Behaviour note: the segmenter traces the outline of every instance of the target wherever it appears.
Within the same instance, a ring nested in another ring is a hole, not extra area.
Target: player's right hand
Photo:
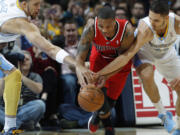
[[[94,75],[97,74],[93,72],[87,68],[81,65],[77,65],[76,68],[76,72],[78,79],[79,82],[82,87],[88,84],[94,84],[95,82]]]
[[[104,77],[106,76],[99,76],[96,82],[96,86],[99,88],[100,88],[104,87],[105,83],[107,79],[107,78]]]

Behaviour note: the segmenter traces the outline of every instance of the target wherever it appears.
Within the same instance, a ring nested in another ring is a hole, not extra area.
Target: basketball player
[[[33,44],[38,47],[48,55],[55,60],[60,63],[65,63],[73,65],[71,66],[75,65],[75,60],[72,59],[67,52],[66,52],[62,49],[58,47],[53,45],[40,35],[40,33],[37,27],[31,23],[30,22],[27,17],[35,18],[37,16],[40,9],[41,0],[1,0],[0,3],[1,10],[0,11],[0,43],[3,43],[13,41],[19,36],[17,34],[21,35],[25,35],[29,41]],[[0,72],[3,72],[7,74],[6,78],[5,79],[4,98],[5,104],[5,114],[6,114],[5,118],[4,135],[9,135],[16,134],[17,130],[16,129],[16,115],[17,107],[19,99],[21,86],[21,74],[19,70],[17,69],[11,64],[1,55],[0,56]]]
[[[122,54],[117,58],[109,65],[99,72],[99,74],[104,75],[117,70],[119,68],[121,68],[128,63],[128,59],[129,60],[137,53],[135,62],[136,70],[142,80],[143,86],[147,94],[154,105],[157,109],[159,113],[158,117],[163,121],[165,129],[169,132],[173,132],[173,135],[180,135],[180,59],[177,54],[175,50],[174,43],[176,39],[177,34],[180,34],[180,17],[173,13],[169,13],[169,9],[168,0],[154,0],[151,4],[149,14],[149,16],[142,19],[139,24],[137,36],[135,41],[132,45],[129,50]],[[154,81],[154,74],[153,65],[155,65],[157,70],[166,78],[170,85],[172,89],[176,91],[178,97],[177,100],[176,105],[177,121],[177,125],[172,119],[172,113],[165,110],[162,104],[158,90],[158,89]]]
[[[76,69],[79,81],[82,87],[88,83],[94,83],[93,78],[91,71],[96,72],[100,70],[117,57],[121,53],[127,50],[133,41],[134,39],[134,30],[130,23],[126,20],[115,19],[115,12],[109,6],[105,6],[99,10],[99,12],[95,20],[89,20],[85,27],[79,43],[78,50],[77,61],[77,65],[78,69]],[[127,64],[122,68],[122,70],[111,77],[106,81],[103,91],[107,90],[105,95],[107,96],[105,100],[104,104],[102,108],[96,112],[94,112],[92,116],[89,120],[88,127],[90,132],[93,133],[98,129],[98,125],[101,119],[102,120],[105,128],[105,135],[115,135],[114,130],[111,123],[110,116],[110,109],[115,106],[116,101],[120,95],[125,84],[128,75],[131,69],[131,60],[129,60]],[[84,63],[88,53],[89,48],[92,42],[92,48],[90,58],[90,71],[85,68]]]

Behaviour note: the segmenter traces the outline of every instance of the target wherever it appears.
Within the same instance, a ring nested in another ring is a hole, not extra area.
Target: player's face
[[[98,27],[104,36],[108,38],[112,38],[114,35],[116,28],[115,30],[116,23],[115,19],[104,19],[98,18]]]
[[[164,27],[165,29],[168,21],[168,16],[163,16],[159,14],[155,13],[151,11],[150,10],[149,15],[150,22],[152,26],[155,31],[162,30]]]
[[[41,0],[29,0],[29,2],[27,2],[26,10],[27,10],[29,17],[30,15],[33,19],[36,18],[36,17],[38,14],[40,10],[40,8]]]

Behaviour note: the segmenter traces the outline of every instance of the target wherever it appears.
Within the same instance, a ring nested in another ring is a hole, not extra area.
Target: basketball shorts
[[[138,52],[134,58],[133,62],[135,66],[136,67],[137,67],[144,63],[148,63],[154,65],[156,65],[155,66],[159,73],[163,75],[163,77],[165,77],[168,82],[169,82],[176,78],[180,76],[180,58],[177,53],[174,47],[164,55],[162,56],[164,57],[157,58],[159,57],[155,57],[155,55],[148,50],[149,49],[142,47],[144,48],[141,48],[139,52]]]
[[[111,77],[106,81],[105,86],[107,89],[107,96],[112,99],[115,100],[117,100],[121,93],[123,89],[126,82],[127,77],[131,70],[131,67],[132,63],[130,60],[127,65],[125,65],[123,69],[119,72]],[[109,60],[110,59],[106,59],[101,56],[101,54],[97,53],[92,53],[94,54],[90,56],[90,68],[93,72],[97,72],[103,68],[110,63],[113,59]]]

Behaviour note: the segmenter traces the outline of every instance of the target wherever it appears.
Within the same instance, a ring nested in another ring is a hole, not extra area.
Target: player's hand
[[[98,88],[102,88],[105,84],[107,78],[105,78],[105,76],[94,75],[95,80],[95,84]]]
[[[84,87],[87,89],[95,89],[96,88],[95,84],[86,84],[88,85],[83,85],[85,86],[80,88],[80,90],[83,90]]]
[[[93,75],[97,74],[91,71],[85,67],[80,65],[77,66],[76,67],[76,72],[78,79],[79,82],[82,87],[88,84],[93,84],[95,82],[94,79]]]
[[[174,80],[170,82],[170,86],[173,90],[178,91],[180,91],[180,76],[179,78],[175,78]]]

